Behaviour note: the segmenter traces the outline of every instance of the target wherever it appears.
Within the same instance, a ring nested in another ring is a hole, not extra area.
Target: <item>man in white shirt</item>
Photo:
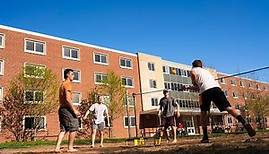
[[[191,77],[193,85],[194,86],[188,87],[183,87],[183,89],[200,90],[199,99],[201,111],[201,121],[203,132],[203,137],[201,141],[201,143],[209,143],[207,130],[208,120],[208,114],[210,110],[210,106],[212,101],[213,101],[220,111],[226,111],[234,117],[240,122],[241,122],[247,131],[250,137],[255,136],[256,132],[255,131],[251,126],[251,125],[247,123],[240,113],[239,113],[233,108],[231,106],[224,93],[220,88],[220,86],[213,76],[210,72],[203,68],[202,61],[200,60],[194,60],[192,64],[193,67],[191,71]]]
[[[92,125],[93,129],[92,136],[92,143],[91,147],[94,147],[95,142],[95,138],[97,130],[99,130],[101,138],[100,147],[103,147],[103,132],[105,125],[105,116],[106,116],[108,120],[108,126],[110,126],[109,121],[108,109],[107,108],[105,104],[103,104],[104,102],[104,96],[97,96],[97,98],[98,102],[93,104],[86,113],[84,117],[82,118],[85,120],[90,112],[93,112],[94,118],[91,120],[93,121]]]

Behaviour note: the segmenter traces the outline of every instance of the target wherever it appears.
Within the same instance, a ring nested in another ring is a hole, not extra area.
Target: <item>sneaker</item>
[[[246,124],[245,127],[245,128],[247,131],[249,136],[252,137],[256,135],[256,131],[254,130],[250,124]]]
[[[209,143],[209,139],[207,139],[203,138],[200,142],[201,143]]]

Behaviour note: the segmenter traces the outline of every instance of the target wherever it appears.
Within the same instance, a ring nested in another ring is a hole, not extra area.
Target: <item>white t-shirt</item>
[[[99,124],[106,121],[103,120],[105,120],[105,116],[104,116],[108,111],[107,107],[105,106],[107,105],[105,105],[101,103],[102,104],[96,103],[95,103],[88,109],[93,112],[94,112],[95,119],[94,120],[95,124]]]
[[[198,86],[200,90],[200,94],[209,89],[216,87],[220,87],[220,86],[217,81],[216,81],[211,73],[207,70],[200,67],[193,67],[191,71],[196,75],[196,79],[195,79]]]

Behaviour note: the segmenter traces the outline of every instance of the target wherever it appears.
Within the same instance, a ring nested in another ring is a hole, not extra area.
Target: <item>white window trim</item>
[[[165,72],[162,73],[166,74],[169,74],[169,66],[165,66],[167,65],[163,66],[165,67]]]
[[[79,102],[83,101],[82,100],[82,93],[78,91],[72,91],[72,95],[73,97],[73,93],[79,93]],[[80,106],[82,104],[80,103],[73,103],[73,105]],[[72,101],[73,101],[73,100],[72,99]]]
[[[24,93],[24,104],[38,104],[43,102],[41,101],[35,101],[37,100],[31,101],[27,101],[26,98],[26,92],[29,92],[27,91],[32,92],[34,93],[33,99],[34,97],[35,99],[35,92],[42,92],[43,94],[43,100],[44,98],[44,93],[46,93],[40,90],[25,90]]]
[[[2,102],[4,98],[4,87],[0,87],[1,90],[0,95],[3,97],[0,97],[0,102]]]
[[[236,92],[233,92],[232,96],[234,97],[232,98],[238,99],[238,96]],[[233,95],[234,93],[236,96]]]
[[[37,129],[37,131],[47,131],[47,120],[46,116],[23,116],[23,130],[25,130],[25,118],[30,117],[43,117],[44,119],[44,127],[46,128],[42,129]],[[29,131],[33,131],[31,130],[26,130]]]
[[[71,60],[80,61],[80,49],[75,47],[64,45],[62,45],[62,57],[65,59]],[[78,58],[68,57],[64,55],[64,49],[65,47],[78,50]]]
[[[134,104],[128,104],[129,109],[130,108],[133,108],[135,105],[135,101]],[[128,105],[124,103],[125,108],[126,106]],[[131,97],[133,96],[129,95],[127,96]]]
[[[0,48],[5,48],[5,34],[4,33],[0,33],[1,36],[3,36],[2,39],[3,37],[2,42],[4,44],[0,45]]]
[[[146,64],[149,65],[150,63],[151,67],[153,63],[154,67],[154,70],[150,70],[150,68],[147,69],[151,72],[155,72],[156,70],[155,63],[153,62],[149,62]],[[147,66],[147,67],[148,67],[149,66]]]
[[[226,79],[222,78],[223,82],[222,83],[220,78],[220,84],[226,84],[225,80]]]
[[[100,72],[94,72],[94,83],[97,85],[101,85],[105,83],[97,82],[96,81],[96,74],[108,75],[106,74],[108,73]]]
[[[134,78],[132,77],[125,76],[121,76],[121,80],[122,78],[131,79],[132,81],[132,86],[126,85],[124,85],[124,87],[129,88],[134,88]]]
[[[234,80],[231,80],[231,86],[236,86],[236,85],[236,81]],[[232,83],[232,81],[234,81],[235,83]]]
[[[42,56],[46,55],[46,42],[44,41],[39,40],[30,38],[24,38],[24,52],[33,54],[42,55],[44,55]],[[37,51],[27,50],[26,47],[26,42],[27,40],[37,42],[44,43],[43,47],[45,48],[43,50],[45,51],[43,53],[35,52]]]
[[[124,57],[120,56],[122,57],[119,57],[119,64],[120,68],[127,69],[133,69],[133,62],[131,58]],[[121,64],[121,59],[128,60],[130,60],[131,64],[131,67],[123,66]]]
[[[5,61],[2,59],[0,59],[0,63],[2,64],[2,70],[0,71],[0,75],[4,75],[4,69]]]
[[[150,98],[151,106],[155,107],[159,106],[158,101],[159,103],[159,99],[156,97],[152,97]],[[152,99],[155,99],[153,100],[157,99],[157,105],[152,105]]]
[[[128,128],[128,125],[125,126],[125,118],[127,118],[128,116],[124,116],[123,118],[124,120],[123,119],[123,124],[124,128]],[[135,118],[135,116],[129,116],[129,123],[130,122],[131,124],[131,119],[132,117]],[[135,128],[135,126],[132,126],[130,125],[130,128]]]
[[[109,55],[105,53],[97,52],[93,52],[93,60],[94,64],[105,65],[109,65]],[[97,62],[95,60],[95,55],[97,54],[102,55],[106,55],[107,61],[107,63]]]
[[[157,89],[157,80],[153,79],[149,79],[149,88],[153,89]],[[156,83],[156,87],[151,87],[151,80],[152,82],[155,81]]]
[[[79,69],[74,69],[70,67],[70,69],[72,69],[74,71],[79,71],[80,72],[79,75],[79,80],[74,80],[71,82],[76,83],[81,83],[82,82],[81,75],[81,70]],[[69,68],[62,68],[62,80],[64,81],[65,80],[64,77],[64,70]]]
[[[2,126],[3,116],[0,115],[0,133],[2,130]]]
[[[243,81],[239,81],[239,83],[240,87],[244,88],[245,86],[244,82]]]
[[[32,76],[26,75],[25,71],[26,65],[32,65],[37,66],[44,67],[45,70],[47,67],[46,65],[42,64],[38,64],[26,62],[24,62],[24,71],[23,69],[24,73],[24,77],[35,78],[42,78],[44,77]]]

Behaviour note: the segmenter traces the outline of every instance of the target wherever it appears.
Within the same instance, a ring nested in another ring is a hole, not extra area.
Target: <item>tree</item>
[[[46,68],[42,67],[30,66],[25,67],[23,72],[20,73],[11,80],[8,87],[7,93],[4,98],[2,104],[3,108],[0,112],[3,118],[2,124],[4,129],[5,129],[12,133],[16,140],[17,141],[24,141],[28,139],[34,139],[35,136],[38,130],[46,127],[44,122],[41,117],[49,113],[55,112],[56,106],[58,106],[58,95],[59,83],[55,74],[50,70]]]
[[[90,106],[96,102],[97,102],[97,97],[96,97],[98,93],[97,88],[91,90],[90,91],[86,99],[82,100],[82,101],[79,107],[79,112],[80,110],[81,115],[85,115],[87,111],[88,109],[89,111]],[[93,116],[91,113],[89,114],[90,118],[86,118],[88,119],[82,121],[83,127],[84,127],[83,131],[84,132],[80,131],[81,135],[85,137],[89,137],[91,135],[92,121]]]
[[[258,124],[258,128],[262,129],[266,128],[266,124],[265,120],[266,116],[269,116],[269,95],[260,94],[255,96],[256,95],[252,94],[250,100],[249,98],[247,102],[246,100],[246,107],[245,107],[249,114],[253,117],[255,117],[252,119],[256,119],[256,123]]]
[[[108,100],[106,103],[107,106],[109,111],[110,121],[111,122],[110,125],[113,126],[113,121],[123,115],[123,114],[125,110],[125,103],[124,99],[126,94],[126,90],[122,83],[121,77],[117,76],[114,72],[110,71],[107,75],[107,79],[105,79],[101,85],[97,87],[98,94],[99,93],[103,95],[108,96]],[[112,137],[113,135],[112,129],[109,126],[109,137]]]

